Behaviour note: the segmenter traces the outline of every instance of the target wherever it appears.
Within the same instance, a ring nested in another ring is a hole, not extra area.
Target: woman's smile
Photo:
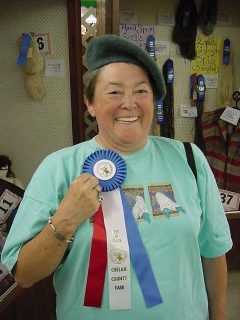
[[[117,119],[116,117],[116,121],[119,123],[124,124],[130,124],[135,122],[140,118],[138,117],[119,117]]]

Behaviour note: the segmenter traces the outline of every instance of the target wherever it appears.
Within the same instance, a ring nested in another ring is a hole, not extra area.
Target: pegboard
[[[120,0],[120,9],[132,9],[136,11],[137,21],[140,24],[156,26],[156,31],[155,36],[156,40],[170,41],[170,59],[172,59],[174,63],[174,108],[175,118],[174,122],[175,128],[175,139],[182,141],[194,141],[194,118],[185,118],[181,117],[179,108],[180,104],[190,104],[189,93],[190,60],[185,59],[180,55],[178,46],[171,41],[172,35],[173,27],[167,27],[157,26],[157,12],[175,13],[180,0],[161,0],[151,0],[147,2],[144,0]],[[213,33],[209,37],[216,37],[229,38],[231,42],[231,46],[233,53],[233,91],[239,90],[240,84],[240,67],[239,63],[240,59],[240,43],[239,39],[240,31],[240,2],[232,0],[228,1],[223,0],[219,0],[219,11],[227,11],[231,13],[232,19],[232,26],[216,26]],[[209,111],[217,108],[217,89],[207,89],[206,98],[204,105],[204,111]],[[161,69],[169,56],[157,54],[157,63]],[[199,12],[201,0],[195,0],[196,6]],[[198,36],[205,36],[198,27]],[[154,134],[152,128],[150,134]],[[234,106],[234,100],[232,104]]]
[[[72,145],[72,131],[70,86],[68,40],[67,4],[65,0],[54,0],[50,1],[44,0],[26,0],[22,1],[16,0],[0,2],[1,49],[0,70],[1,74],[0,81],[0,103],[1,107],[0,128],[1,139],[0,144],[0,154],[8,155],[12,162],[12,169],[18,179],[25,188],[39,164],[47,155],[66,146]],[[44,77],[43,71],[43,81],[46,92],[45,97],[40,101],[34,101],[27,93],[24,86],[24,73],[22,68],[16,65],[18,54],[17,42],[22,33],[33,32],[38,33],[49,32],[51,39],[52,54],[44,57],[52,59],[57,58],[64,59],[65,63],[65,77]]]

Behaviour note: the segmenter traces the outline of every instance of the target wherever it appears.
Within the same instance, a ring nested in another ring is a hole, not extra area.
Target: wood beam
[[[68,24],[69,55],[70,75],[71,97],[72,124],[72,131],[73,145],[86,140],[85,139],[84,111],[83,84],[83,78],[82,55],[82,50],[81,27],[81,2],[78,0],[67,0]]]
[[[119,34],[118,30],[119,26],[119,0],[97,0],[97,8],[96,6],[97,12],[97,35],[110,34]]]

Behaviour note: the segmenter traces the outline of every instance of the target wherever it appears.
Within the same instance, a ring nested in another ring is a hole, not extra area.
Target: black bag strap
[[[195,178],[197,182],[197,172],[195,162],[193,151],[191,145],[191,143],[189,142],[183,142],[184,145],[187,158],[188,164],[190,167],[195,177]]]

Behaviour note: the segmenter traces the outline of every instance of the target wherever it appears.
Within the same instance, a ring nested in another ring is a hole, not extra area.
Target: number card
[[[44,33],[34,34],[34,38],[37,42],[38,43],[40,52],[45,55],[48,55],[52,53],[51,47],[51,43],[50,34],[51,33],[48,32]]]
[[[0,223],[4,223],[10,215],[13,209],[15,209],[22,199],[22,198],[18,196],[10,191],[6,189],[3,193],[0,198]]]
[[[221,189],[219,189],[220,194],[222,202],[225,212],[238,211],[240,208],[240,194],[238,193],[233,192]]]

